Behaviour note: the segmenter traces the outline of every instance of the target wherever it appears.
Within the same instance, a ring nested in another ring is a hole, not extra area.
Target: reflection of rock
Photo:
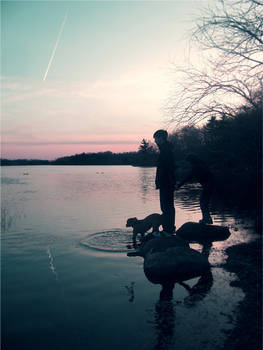
[[[201,241],[218,241],[227,239],[230,235],[230,230],[226,227],[219,226],[215,225],[206,225],[198,223],[192,222],[188,222],[184,224],[176,231],[176,235],[183,239],[190,241],[198,242]]]
[[[210,266],[208,260],[198,252],[194,250],[187,247],[179,246],[175,246],[166,249],[165,251],[156,251],[152,250],[145,255],[144,262],[144,272],[147,278],[153,283],[165,284],[170,283],[174,283],[187,280],[201,275],[208,270]]]

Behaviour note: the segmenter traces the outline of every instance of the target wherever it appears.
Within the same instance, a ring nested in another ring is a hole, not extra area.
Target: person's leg
[[[210,183],[203,185],[203,188],[200,197],[200,207],[202,214],[202,218],[201,222],[211,224],[213,223],[212,219],[210,215],[209,206],[209,204],[213,189],[213,185]]]
[[[175,218],[174,197],[174,193],[173,188],[169,188],[165,187],[164,188],[160,188],[160,204],[163,215],[162,224],[164,232],[173,233],[175,228]]]

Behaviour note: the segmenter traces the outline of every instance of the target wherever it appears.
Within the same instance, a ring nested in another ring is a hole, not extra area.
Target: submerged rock
[[[199,252],[184,246],[174,246],[170,247],[163,251],[158,251],[153,249],[146,253],[144,260],[144,272],[149,281],[153,283],[163,284],[171,283],[175,283],[187,280],[196,277],[200,276],[206,272],[210,267],[209,263],[206,257],[202,256]]]
[[[176,235],[181,238],[190,242],[197,242],[210,241],[210,242],[214,241],[218,241],[225,240],[230,236],[230,232],[228,228],[228,227],[213,225],[209,225],[198,223],[192,222],[188,222],[184,224],[176,231]]]

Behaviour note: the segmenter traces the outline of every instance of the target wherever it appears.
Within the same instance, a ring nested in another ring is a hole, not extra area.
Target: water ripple
[[[131,243],[132,232],[128,230],[122,229],[114,229],[90,234],[79,243],[84,246],[95,250],[111,252],[126,252],[130,250],[128,248]]]

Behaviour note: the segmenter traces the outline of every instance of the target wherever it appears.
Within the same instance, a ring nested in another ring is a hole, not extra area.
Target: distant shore
[[[111,165],[120,165],[143,166],[155,166],[158,155],[158,152],[135,152],[113,153],[109,151],[104,152],[94,153],[84,153],[58,158],[54,160],[27,159],[17,159],[13,160],[5,159],[1,158],[1,166],[10,166],[45,165],[104,165],[102,166]]]

